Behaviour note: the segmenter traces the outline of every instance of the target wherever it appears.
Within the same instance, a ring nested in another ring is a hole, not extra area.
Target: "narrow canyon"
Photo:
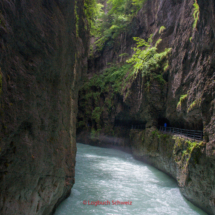
[[[128,152],[134,159],[154,167],[170,176],[176,181],[182,195],[193,204],[208,214],[215,214],[215,9],[215,0],[54,0],[1,0],[0,5],[0,177],[0,215],[45,215],[54,214],[57,208],[70,194],[74,184],[79,184],[80,177],[74,173],[80,171],[81,165],[76,166],[76,142],[105,148],[99,152],[106,156],[104,149],[111,148]]]

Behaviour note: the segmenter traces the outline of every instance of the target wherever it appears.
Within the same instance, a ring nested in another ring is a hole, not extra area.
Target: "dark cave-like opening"
[[[186,121],[181,120],[177,121],[171,122],[171,127],[182,128],[180,129],[194,130],[203,131],[203,124],[202,120],[190,121]]]
[[[183,120],[171,121],[166,118],[159,118],[158,121],[158,127],[163,126],[164,126],[165,122],[167,125],[167,127],[173,127],[182,129],[195,130],[203,131],[203,124],[202,120],[191,121],[189,122]]]
[[[158,121],[158,127],[163,126],[164,126],[165,122],[167,125],[167,127],[171,127],[170,122],[167,118],[159,118]]]
[[[146,122],[135,120],[129,120],[115,119],[114,123],[114,127],[119,127],[117,126],[124,127],[125,127],[129,129],[134,128],[139,128],[144,129],[145,127]]]

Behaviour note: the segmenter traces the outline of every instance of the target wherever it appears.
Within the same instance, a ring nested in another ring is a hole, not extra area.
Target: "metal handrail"
[[[171,127],[164,127],[160,126],[159,130],[162,132],[169,133],[180,134],[188,137],[192,139],[201,140],[203,140],[203,132],[199,130],[193,130],[183,129]]]
[[[184,129],[172,127],[166,127],[160,126],[159,130],[162,132],[166,133],[170,133],[182,135],[192,139],[199,140],[203,140],[203,131],[198,130],[194,130]],[[126,127],[132,129],[145,129],[145,124],[136,124],[138,125],[132,124],[131,126],[127,125],[115,125],[116,127],[120,126],[121,127]]]

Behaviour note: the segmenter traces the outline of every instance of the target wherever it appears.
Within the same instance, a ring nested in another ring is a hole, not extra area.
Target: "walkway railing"
[[[160,127],[159,130],[163,132],[169,133],[178,134],[188,137],[192,139],[199,140],[203,140],[203,132],[199,130],[193,130],[183,129],[171,127]]]
[[[198,140],[203,140],[203,131],[197,130],[191,130],[178,128],[172,127],[164,127],[160,126],[159,129],[161,132],[182,135],[191,139]],[[138,124],[122,123],[119,123],[115,124],[115,127],[119,127],[127,129],[145,129],[145,124],[142,123]]]

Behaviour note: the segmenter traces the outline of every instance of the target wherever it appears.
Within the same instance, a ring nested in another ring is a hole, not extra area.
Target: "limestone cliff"
[[[88,47],[88,33],[84,27],[83,1],[78,1],[79,7],[76,13],[79,17],[79,35],[76,34],[75,0],[27,0],[16,0],[12,1],[2,0],[0,4],[0,46],[1,50],[0,57],[0,214],[15,215],[51,214],[56,205],[68,196],[74,183],[74,170],[76,150],[76,120],[78,89],[82,74],[86,68]]]
[[[214,177],[215,143],[215,105],[215,74],[214,70],[215,42],[215,14],[214,10],[215,4],[214,0],[205,1],[197,0],[200,10],[199,18],[196,27],[193,27],[194,20],[193,15],[193,1],[169,0],[155,1],[147,1],[136,17],[134,17],[127,33],[114,40],[112,46],[106,45],[101,52],[95,52],[89,63],[88,71],[90,81],[92,76],[98,78],[97,82],[93,79],[94,83],[83,89],[80,94],[79,105],[79,131],[91,131],[90,137],[87,133],[81,135],[79,140],[99,145],[117,145],[130,148],[135,156],[149,162],[177,179],[184,195],[198,206],[211,214],[215,213],[214,209],[215,203],[214,189],[215,183]],[[160,37],[163,41],[157,46],[160,53],[166,48],[172,49],[168,59],[169,66],[160,79],[150,79],[150,82],[139,74],[120,90],[116,92],[114,84],[110,81],[104,86],[100,84],[102,71],[107,68],[113,61],[123,64],[126,58],[119,57],[123,53],[127,53],[131,56],[134,44],[132,37],[148,38],[150,34],[154,35],[152,40],[157,41]],[[168,140],[151,141],[151,132],[165,122],[173,127],[197,130],[202,130],[204,134],[204,143],[192,152],[196,157],[195,150],[197,150],[198,162],[190,158],[188,163],[179,166],[178,162],[184,159],[181,152],[188,147],[186,141],[180,146],[178,152],[173,153],[178,144],[172,137]],[[143,122],[146,127],[143,141],[140,134],[134,134],[128,127],[121,130],[120,126],[114,127],[120,120],[125,126],[127,122],[138,123]],[[122,139],[115,143],[103,136],[115,136]],[[161,26],[166,28],[162,33],[158,33]],[[90,96],[87,92],[88,88],[92,89]],[[186,169],[186,174],[181,170],[185,165]],[[84,113],[84,106],[88,111]],[[151,154],[150,147],[154,150]],[[98,133],[103,135],[97,137]]]

